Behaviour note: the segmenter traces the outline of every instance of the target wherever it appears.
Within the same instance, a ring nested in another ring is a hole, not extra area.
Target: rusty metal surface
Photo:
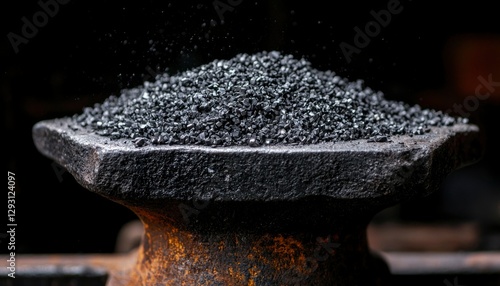
[[[386,207],[436,190],[442,179],[453,170],[476,161],[482,156],[477,126],[467,125],[433,129],[430,133],[420,136],[393,136],[394,142],[368,143],[364,140],[303,146],[233,147],[214,148],[199,146],[148,146],[137,148],[120,140],[113,141],[76,128],[66,118],[37,123],[32,130],[36,147],[40,152],[68,169],[78,182],[90,190],[126,206],[136,213],[143,223],[145,230],[135,265],[121,270],[111,271],[108,286],[165,285],[347,285],[385,285],[389,270],[382,258],[369,252],[366,237],[366,226],[374,214]],[[196,218],[186,219],[186,210],[181,207],[190,205],[199,206],[188,211],[197,213]]]
[[[323,200],[274,203],[244,203],[214,202],[203,209],[203,213],[188,222],[184,221],[177,207],[181,202],[162,201],[160,205],[149,208],[142,206],[131,207],[141,218],[145,226],[144,239],[140,248],[135,269],[122,275],[111,275],[110,285],[324,285],[383,285],[380,280],[389,273],[384,262],[370,254],[367,248],[365,231],[367,220],[362,216],[341,214],[334,203]]]
[[[380,280],[386,266],[370,254],[367,248],[365,232],[366,224],[355,217],[349,220],[332,215],[328,216],[326,211],[333,208],[319,202],[292,203],[251,205],[241,204],[234,206],[228,204],[212,203],[206,208],[197,220],[187,224],[173,213],[177,209],[165,203],[164,212],[134,209],[145,223],[145,238],[139,252],[137,268],[130,274],[128,282],[125,278],[118,279],[112,278],[110,285],[317,285],[383,285]],[[311,219],[321,214],[326,217],[319,222],[312,223]],[[308,222],[298,218],[306,213],[311,215]],[[267,220],[266,224],[257,215]]]

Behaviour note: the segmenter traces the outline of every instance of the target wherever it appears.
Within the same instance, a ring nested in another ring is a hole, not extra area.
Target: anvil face
[[[94,134],[90,131],[74,125],[70,119],[56,119],[39,122],[33,128],[34,142],[39,151],[64,167],[85,187],[104,196],[119,200],[136,199],[152,200],[157,199],[188,200],[193,199],[242,202],[253,201],[292,201],[315,196],[336,199],[380,199],[392,201],[428,194],[436,189],[444,177],[457,168],[476,162],[482,156],[477,127],[473,125],[456,125],[449,127],[436,127],[424,135],[406,136],[393,136],[389,142],[369,142],[361,140],[305,145],[284,145],[253,147],[214,147],[191,145],[166,145],[135,147],[130,140],[114,140]]]

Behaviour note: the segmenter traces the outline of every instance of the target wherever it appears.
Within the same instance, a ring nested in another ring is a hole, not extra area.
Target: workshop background
[[[16,216],[18,223],[16,238],[17,253],[111,253],[117,250],[117,236],[123,225],[137,218],[130,210],[84,189],[62,168],[38,152],[33,144],[31,129],[37,121],[73,115],[113,94],[118,95],[121,89],[139,85],[166,70],[172,73],[218,59],[228,59],[239,53],[250,53],[266,50],[277,50],[310,60],[318,69],[328,69],[352,80],[363,79],[368,86],[384,92],[386,97],[467,117],[480,126],[485,144],[485,157],[478,163],[453,173],[433,196],[390,208],[377,216],[369,230],[371,247],[378,250],[458,251],[500,250],[500,143],[494,137],[500,121],[500,28],[497,10],[487,0],[468,2],[396,1],[339,1],[332,3],[317,1],[257,1],[241,0],[191,1],[120,1],[42,0],[38,1],[9,1],[0,8],[1,34],[0,56],[4,170],[16,173]],[[7,249],[2,241],[1,252],[6,253]]]

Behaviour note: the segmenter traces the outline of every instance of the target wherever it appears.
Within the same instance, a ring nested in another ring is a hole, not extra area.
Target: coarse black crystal
[[[239,54],[229,60],[216,60],[204,65],[172,75],[165,73],[157,76],[154,82],[145,82],[142,86],[123,90],[120,96],[110,96],[104,102],[85,108],[81,114],[74,115],[73,119],[81,126],[90,129],[97,134],[115,139],[123,138],[130,139],[138,148],[147,144],[186,144],[218,146],[245,145],[255,147],[278,144],[310,144],[361,139],[367,139],[371,142],[385,142],[393,135],[419,135],[429,131],[431,126],[448,126],[459,123],[466,123],[466,119],[452,117],[439,111],[423,109],[419,106],[385,99],[383,93],[365,86],[362,80],[350,81],[337,75],[332,71],[323,71],[313,68],[309,61],[274,51],[251,54]]]

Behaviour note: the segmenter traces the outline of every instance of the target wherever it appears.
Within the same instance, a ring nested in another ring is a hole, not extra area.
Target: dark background
[[[41,120],[72,115],[112,94],[119,94],[121,89],[138,85],[166,69],[171,73],[221,58],[229,58],[239,53],[250,53],[266,50],[277,50],[310,60],[318,69],[329,69],[349,79],[364,79],[367,85],[385,93],[387,97],[438,109],[447,110],[474,93],[478,75],[487,78],[490,73],[496,81],[500,81],[500,27],[497,9],[484,0],[463,3],[430,1],[400,1],[403,11],[393,16],[390,21],[348,64],[340,48],[342,41],[354,46],[355,26],[364,30],[366,23],[373,20],[370,11],[386,10],[388,1],[336,1],[219,1],[234,4],[230,10],[223,12],[223,23],[211,1],[178,1],[172,4],[165,1],[92,1],[72,0],[65,4],[59,4],[59,11],[15,52],[8,38],[9,32],[22,36],[22,16],[32,21],[33,15],[42,9],[36,1],[9,1],[0,8],[1,34],[0,56],[4,168],[16,174],[17,253],[78,253],[113,252],[117,232],[124,223],[134,219],[135,215],[123,207],[90,192],[78,185],[69,173],[65,173],[35,149],[31,135],[32,125]],[[499,86],[489,99],[480,102],[480,106],[469,113],[470,120],[482,128],[486,144],[485,159],[453,176],[432,197],[401,205],[393,219],[404,221],[477,220],[494,234],[500,220],[498,142],[491,136],[498,130],[500,93]],[[495,242],[482,247],[496,248]]]

